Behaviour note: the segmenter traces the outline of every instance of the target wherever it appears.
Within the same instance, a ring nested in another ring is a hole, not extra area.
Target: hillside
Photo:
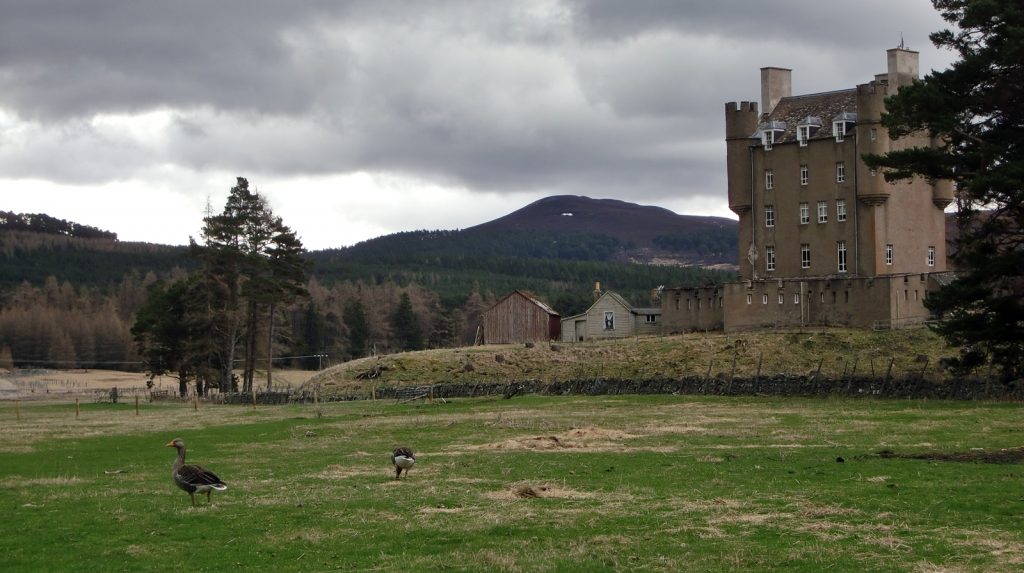
[[[502,384],[527,381],[547,383],[600,378],[630,380],[735,375],[739,377],[807,374],[820,367],[820,376],[839,380],[848,374],[883,376],[893,360],[891,376],[898,377],[925,372],[928,379],[945,379],[949,374],[937,365],[942,357],[957,355],[937,335],[926,329],[871,331],[843,329],[820,329],[812,331],[784,331],[729,333],[700,333],[563,344],[539,344],[531,348],[521,345],[493,345],[409,352],[355,360],[332,367],[310,378],[305,386],[319,385],[324,395],[366,396],[372,387],[444,384]]]
[[[582,196],[561,195],[544,198],[500,218],[466,229],[468,233],[520,231],[550,233],[588,233],[606,235],[617,240],[622,249],[615,258],[636,262],[693,265],[736,265],[737,221],[728,218],[681,215],[660,207],[646,206],[613,199],[594,199]]]

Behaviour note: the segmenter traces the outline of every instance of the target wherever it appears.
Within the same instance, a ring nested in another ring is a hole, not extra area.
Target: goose
[[[219,477],[212,472],[198,465],[192,464],[185,464],[186,447],[184,442],[179,438],[175,438],[166,444],[166,447],[174,447],[177,451],[177,457],[172,467],[172,475],[174,483],[181,489],[189,493],[193,508],[195,504],[195,493],[206,493],[209,502],[212,490],[223,491],[228,488]]]
[[[415,463],[415,457],[413,452],[410,448],[404,447],[395,447],[392,453],[391,459],[396,471],[396,480],[400,479],[403,468],[407,475],[409,470]]]

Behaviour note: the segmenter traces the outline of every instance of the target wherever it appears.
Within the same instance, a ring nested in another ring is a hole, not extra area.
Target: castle
[[[880,122],[885,98],[918,78],[918,53],[901,47],[887,51],[887,72],[853,88],[817,94],[791,95],[791,69],[761,68],[761,105],[748,101],[726,103],[725,114],[729,208],[739,216],[740,281],[716,287],[666,289],[661,298],[663,332],[720,329],[729,330],[820,325],[874,328],[898,328],[923,322],[930,317],[923,303],[927,294],[952,278],[946,271],[945,208],[953,199],[953,182],[918,179],[890,183],[861,159],[864,154],[881,154],[897,149],[932,145],[926,134],[892,140]]]

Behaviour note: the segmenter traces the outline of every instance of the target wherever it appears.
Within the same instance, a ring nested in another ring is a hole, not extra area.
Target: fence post
[[[757,369],[755,377],[754,386],[754,393],[756,394],[759,390],[759,380],[761,372],[763,356],[763,351],[759,353]]]
[[[135,398],[135,415],[139,417],[139,397],[136,393]]]
[[[76,398],[75,407],[76,419],[79,419],[80,413],[80,407],[79,398]]]

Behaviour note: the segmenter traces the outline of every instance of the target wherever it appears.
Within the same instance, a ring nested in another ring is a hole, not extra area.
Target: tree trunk
[[[269,392],[272,388],[272,371],[273,349],[274,325],[274,304],[272,301],[269,305],[268,327],[267,350],[267,391]]]

